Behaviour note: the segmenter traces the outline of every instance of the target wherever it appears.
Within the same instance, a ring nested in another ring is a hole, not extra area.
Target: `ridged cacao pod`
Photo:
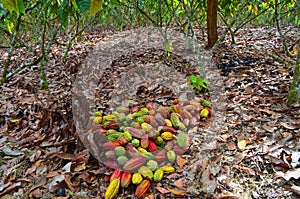
[[[149,139],[148,134],[146,134],[142,136],[141,141],[140,143],[142,148],[147,148],[149,145]]]
[[[169,112],[165,107],[161,106],[158,108],[158,110],[159,112],[163,118],[168,119],[170,116]]]
[[[107,160],[102,163],[106,166],[104,167],[115,169],[119,169],[120,167],[116,161],[111,160]]]
[[[119,146],[114,149],[116,150],[114,150],[116,155],[119,156],[124,156],[126,154],[126,150],[123,146]]]
[[[132,177],[132,183],[136,185],[136,184],[140,184],[141,183],[143,179],[140,173],[134,173]]]
[[[174,151],[173,150],[169,150],[167,153],[167,157],[169,161],[169,162],[174,163],[176,160],[176,155]]]
[[[163,126],[161,130],[164,132],[170,132],[174,134],[176,134],[176,130],[172,127],[168,126]]]
[[[124,164],[123,169],[127,171],[134,171],[138,169],[140,167],[146,163],[147,159],[145,157],[141,156],[136,156],[130,159]]]
[[[164,173],[162,169],[157,169],[154,174],[153,179],[155,182],[158,182],[162,180],[163,176]]]
[[[153,128],[154,127],[149,124],[145,122],[141,124],[141,128],[146,132],[148,132],[153,129]]]
[[[120,184],[120,179],[115,178],[112,182],[111,181],[105,193],[105,199],[110,199],[114,198],[117,194],[119,190]]]
[[[183,116],[186,118],[191,119],[193,117],[192,114],[185,110],[183,110]]]
[[[121,166],[123,166],[128,160],[129,159],[125,156],[119,156],[117,159],[118,164]]]
[[[200,114],[201,118],[207,118],[209,114],[209,111],[205,108],[201,110]]]
[[[130,185],[132,178],[132,173],[130,172],[123,172],[121,178],[121,187],[128,187]]]
[[[128,142],[126,138],[124,137],[120,137],[119,136],[118,141],[120,144],[120,145],[125,146]]]
[[[126,142],[130,142],[132,140],[132,136],[129,131],[124,131],[124,136],[123,134],[124,138],[128,141]]]
[[[211,102],[208,101],[203,99],[200,99],[200,102],[203,107],[211,107],[212,106]]]
[[[187,147],[189,143],[188,142],[187,135],[183,132],[179,132],[177,135],[177,142],[179,146],[183,148],[183,147]]]
[[[147,163],[147,167],[152,171],[154,171],[158,169],[158,163],[154,160],[149,160]]]
[[[166,151],[165,150],[162,150],[158,151],[156,154],[155,152],[154,159],[154,160],[158,162],[159,163],[163,162],[167,160],[166,153]]]
[[[115,169],[111,176],[110,177],[110,182],[111,182],[116,178],[120,180],[121,179],[122,171],[121,169]]]
[[[165,117],[164,119],[160,113],[157,113],[157,115],[156,113],[154,117],[159,126],[164,126],[166,124]]]
[[[135,148],[139,147],[140,143],[141,142],[137,139],[133,139],[131,142],[132,146],[137,147]]]
[[[139,129],[131,127],[131,128],[128,129],[130,133],[132,136],[140,139],[143,135],[143,132]]]
[[[140,198],[144,198],[150,187],[150,181],[146,179],[147,180],[143,180],[137,187],[135,192],[135,196],[140,199]]]
[[[161,136],[164,140],[168,141],[173,139],[173,134],[170,132],[163,132],[161,135]]]
[[[105,156],[106,158],[111,160],[115,160],[117,157],[114,151],[115,150],[110,150],[106,152],[105,151]]]
[[[113,150],[118,146],[120,146],[120,143],[116,142],[107,142],[103,144],[102,147],[107,150]]]
[[[153,152],[157,151],[157,147],[155,143],[156,142],[154,142],[151,140],[149,140],[148,150],[149,152]]]
[[[134,157],[137,156],[138,152],[136,148],[134,147],[130,144],[130,143],[126,145],[126,150],[128,154],[130,157]]]
[[[164,170],[162,171],[166,174],[173,173],[175,170],[175,168],[171,166],[164,166],[159,168],[162,170]]]
[[[138,170],[138,174],[139,173],[145,178],[147,178],[151,180],[153,179],[153,173],[149,168],[145,166],[141,166]]]
[[[176,146],[173,147],[173,151],[178,155],[180,156],[180,155],[184,154],[187,150],[186,146],[185,148],[180,147],[176,145]]]
[[[172,127],[172,123],[169,119],[165,119],[166,125],[167,126]]]
[[[144,108],[141,108],[140,112],[144,115],[146,115],[150,112],[149,111],[146,107],[142,107]]]

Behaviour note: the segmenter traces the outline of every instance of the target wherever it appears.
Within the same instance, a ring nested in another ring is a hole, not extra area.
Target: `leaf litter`
[[[247,26],[237,36],[237,45],[231,45],[228,37],[219,47],[214,55],[212,69],[223,76],[226,99],[226,120],[220,134],[214,134],[207,125],[201,129],[186,155],[181,159],[176,159],[181,172],[169,175],[164,184],[158,182],[150,193],[149,198],[159,195],[161,198],[296,198],[299,194],[299,164],[300,104],[289,107],[285,104],[287,94],[293,74],[292,68],[279,63],[264,52],[274,53],[294,63],[295,56],[291,59],[286,58],[280,45],[271,42],[279,38],[274,28],[263,27]],[[105,191],[110,172],[88,153],[78,138],[72,117],[72,85],[79,67],[85,58],[98,42],[110,42],[112,31],[102,32],[109,27],[100,27],[86,36],[88,38],[72,47],[69,58],[61,60],[63,49],[56,47],[51,54],[47,72],[50,88],[46,91],[39,89],[39,75],[28,68],[1,87],[0,147],[0,198],[24,198],[28,197],[45,198],[101,198]],[[152,56],[161,56],[158,60],[162,59],[161,52],[145,52],[141,55],[137,52],[130,52],[117,60],[113,69],[107,73],[112,76],[122,71],[122,67],[129,65],[133,62],[139,62]],[[136,100],[142,104],[145,99],[172,101],[172,93],[155,86],[146,90],[147,85],[140,84],[140,99]],[[110,93],[115,89],[108,79],[103,79],[103,89]],[[293,44],[300,32],[294,29],[288,34],[295,34],[287,39],[288,44]],[[31,56],[20,50],[16,56],[21,58],[15,64]],[[108,100],[105,93],[99,93],[103,108]],[[125,189],[120,195],[122,199],[133,193]],[[199,35],[199,43],[204,41]],[[162,93],[165,98],[158,98]],[[5,59],[0,59],[1,65]]]

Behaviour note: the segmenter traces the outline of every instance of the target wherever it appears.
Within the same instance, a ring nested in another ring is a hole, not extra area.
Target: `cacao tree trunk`
[[[287,104],[290,105],[294,103],[300,103],[300,39],[298,42],[298,52],[297,59],[295,67],[294,72],[293,82],[292,83],[289,91],[288,96]]]
[[[218,37],[217,32],[217,14],[218,4],[218,0],[208,0],[207,3],[208,10],[207,11],[207,29],[208,39],[208,43],[207,47],[210,48],[212,48],[217,41]]]

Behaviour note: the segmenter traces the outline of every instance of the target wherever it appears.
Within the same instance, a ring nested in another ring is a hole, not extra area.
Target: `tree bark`
[[[207,29],[208,39],[208,43],[207,47],[210,48],[212,48],[216,42],[218,38],[217,31],[217,14],[218,4],[218,0],[208,0],[207,3],[208,10],[207,11]]]
[[[287,104],[290,105],[294,103],[300,103],[300,39],[298,42],[298,52],[297,59],[295,67],[294,72],[293,82],[292,83],[289,91],[288,96]]]

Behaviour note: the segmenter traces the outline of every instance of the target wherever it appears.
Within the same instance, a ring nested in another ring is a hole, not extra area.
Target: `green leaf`
[[[192,75],[189,77],[192,82],[193,83],[197,81],[197,77],[194,75]]]
[[[100,11],[102,7],[102,2],[103,4],[102,0],[91,0],[90,8],[89,12],[89,16],[91,16],[95,14],[99,11]]]
[[[25,8],[23,0],[17,0],[18,7],[18,11],[23,14],[25,14]]]
[[[89,0],[76,0],[76,4],[77,4],[80,11],[86,14],[87,13],[89,12],[90,8],[91,1]]]
[[[19,122],[19,119],[14,119],[10,120],[10,122],[15,123]]]

